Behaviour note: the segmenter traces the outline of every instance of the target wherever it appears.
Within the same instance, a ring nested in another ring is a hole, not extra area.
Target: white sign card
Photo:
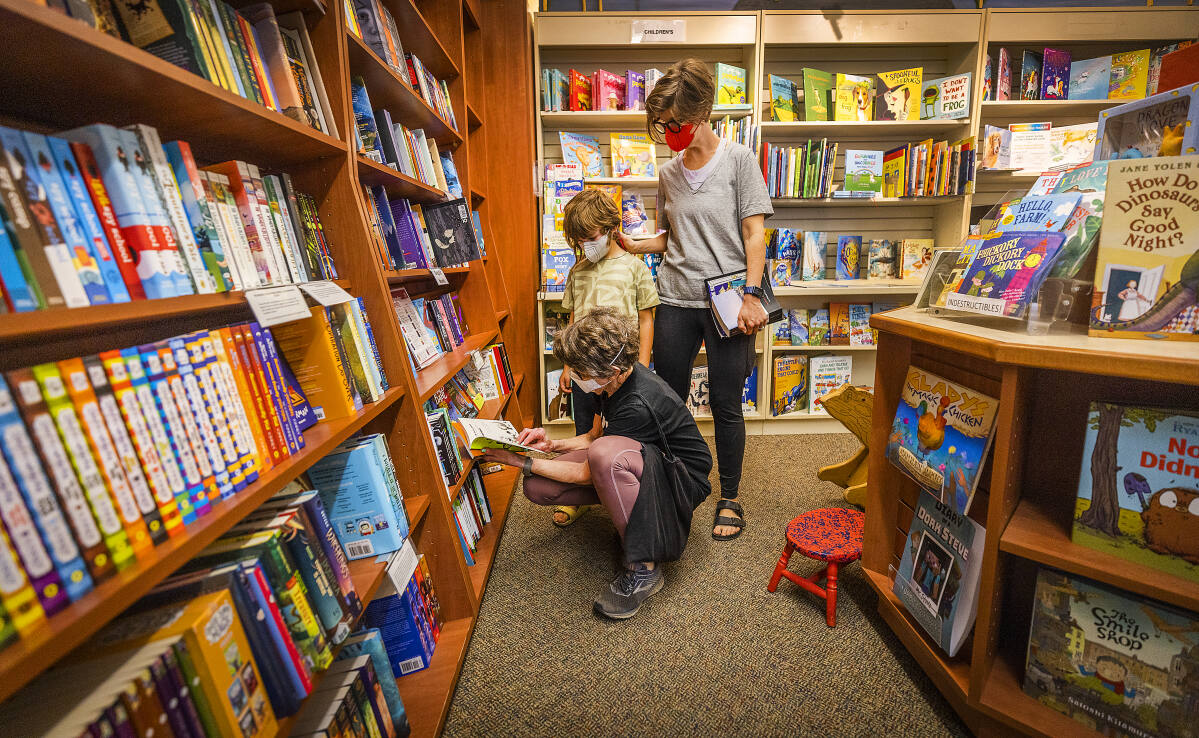
[[[631,24],[631,43],[637,44],[646,43],[686,43],[686,21],[681,19],[675,20],[634,20]]]
[[[332,281],[324,280],[299,284],[300,289],[307,293],[310,297],[322,306],[329,307],[346,302],[354,299],[352,295]]]
[[[294,285],[274,287],[250,290],[245,293],[246,300],[258,323],[263,327],[267,327],[310,317],[309,307],[302,292]]]
[[[437,284],[443,286],[448,285],[449,283],[448,279],[441,268],[430,268],[430,272]]]

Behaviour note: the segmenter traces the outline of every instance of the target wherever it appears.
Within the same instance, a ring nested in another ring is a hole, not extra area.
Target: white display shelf
[[[772,344],[771,350],[775,353],[792,352],[831,352],[838,353],[844,351],[875,351],[877,346],[871,345],[801,345],[779,344]]]
[[[1125,103],[1131,100],[1111,100],[1105,99],[1083,100],[1068,100],[1021,100],[981,101],[981,112],[984,119],[988,117],[1017,117],[1043,115],[1053,116],[1098,115],[1099,111]]]
[[[922,282],[907,280],[815,280],[808,282],[801,282],[801,286],[793,285],[772,288],[777,297],[795,297],[878,294],[909,294],[918,292]]]
[[[895,198],[771,198],[772,203],[780,207],[861,207],[868,206],[891,207],[928,207],[953,202],[961,202],[964,196],[960,195],[944,196],[913,197]]]
[[[946,135],[969,126],[972,121],[968,118],[948,120],[890,121],[801,121],[789,122],[765,121],[761,123],[762,135],[764,139],[774,135],[812,136],[821,135],[834,136],[843,135],[862,136],[868,134],[877,138],[917,138],[927,135]]]
[[[539,111],[540,124],[545,128],[551,130],[584,129],[595,129],[599,130],[625,128],[634,128],[642,132],[646,127],[646,111]],[[710,116],[712,120],[718,120],[727,116],[736,119],[750,116],[753,111],[751,106],[746,105],[735,108],[718,108],[713,110]]]

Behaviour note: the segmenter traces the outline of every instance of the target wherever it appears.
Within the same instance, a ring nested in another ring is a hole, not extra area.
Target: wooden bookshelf
[[[976,619],[971,636],[954,659],[948,658],[891,593],[893,572],[905,542],[918,488],[881,454],[871,455],[862,565],[879,597],[879,612],[972,730],[981,735],[1099,736],[1093,731],[1025,694],[1022,689],[1036,568],[1042,565],[1099,581],[1139,596],[1153,598],[1192,611],[1199,611],[1199,584],[1072,542],[1071,531],[1088,407],[1094,400],[1195,408],[1199,374],[1199,346],[1190,343],[1091,338],[1084,335],[1030,336],[1019,331],[935,318],[909,307],[873,316],[871,323],[879,332],[870,446],[885,448],[909,364],[916,364],[999,399],[994,446],[970,515],[985,528]]]
[[[277,13],[302,10],[329,102],[327,115],[337,133],[330,136],[230,92],[56,11],[25,0],[0,0],[0,38],[7,60],[0,74],[0,116],[6,125],[51,132],[101,121],[120,126],[142,122],[157,128],[163,141],[187,140],[200,167],[234,158],[291,174],[297,190],[314,196],[342,288],[363,299],[391,389],[350,418],[320,422],[305,433],[305,448],[193,524],[0,653],[0,701],[8,697],[82,643],[339,444],[358,432],[383,433],[395,461],[413,542],[426,557],[446,622],[430,669],[399,681],[414,735],[430,737],[439,733],[472,632],[480,592],[498,543],[516,479],[512,474],[490,475],[485,486],[496,517],[485,529],[486,564],[468,567],[458,544],[454,516],[424,419],[423,402],[466,363],[468,351],[501,340],[507,345],[516,380],[513,392],[484,406],[484,415],[524,426],[533,401],[524,387],[533,332],[531,322],[506,319],[513,312],[531,316],[532,264],[525,264],[516,241],[529,230],[518,222],[534,209],[532,173],[511,172],[512,130],[533,125],[511,123],[510,95],[528,93],[528,73],[513,84],[513,68],[529,70],[531,59],[511,61],[510,41],[530,37],[525,7],[465,0],[444,3],[380,0],[395,15],[404,49],[417,55],[435,77],[446,80],[457,130],[347,29],[344,4],[311,0],[270,0]],[[379,262],[367,216],[364,186],[383,186],[390,196],[425,204],[446,199],[443,192],[358,155],[350,87],[353,76],[363,76],[374,108],[387,108],[396,123],[425,130],[443,151],[453,152],[463,190],[473,194],[489,255],[465,266],[445,269],[448,286],[437,286],[430,270],[385,270]],[[0,370],[160,340],[188,331],[252,319],[244,294],[235,292],[93,307],[0,315]],[[467,343],[420,373],[412,371],[389,294],[400,285],[421,296],[454,291],[471,336]],[[364,604],[375,595],[386,566],[371,559],[351,562],[354,582]],[[486,192],[505,203],[493,213],[482,197]],[[509,302],[508,280],[523,286]]]

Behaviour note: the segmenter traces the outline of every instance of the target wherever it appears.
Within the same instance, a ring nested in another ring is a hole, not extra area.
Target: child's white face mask
[[[603,259],[609,250],[609,238],[608,234],[603,234],[598,239],[582,242],[582,247],[584,255],[590,262],[597,263]]]

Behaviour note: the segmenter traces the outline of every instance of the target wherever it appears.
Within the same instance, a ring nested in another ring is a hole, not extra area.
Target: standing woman
[[[646,99],[648,130],[653,140],[666,143],[679,156],[660,167],[656,209],[658,228],[667,231],[654,238],[635,242],[622,236],[622,246],[632,253],[663,253],[658,288],[661,302],[655,318],[653,353],[656,373],[683,399],[687,396],[693,364],[702,342],[706,348],[721,492],[712,535],[719,541],[738,537],[744,526],[743,510],[737,501],[745,447],[745,429],[741,402],[743,387],[754,363],[754,334],[767,324],[767,314],[760,301],[765,262],[764,220],[773,210],[755,154],[747,147],[718,138],[708,123],[715,95],[715,80],[704,61],[692,58],[677,62],[662,76]],[[704,280],[745,268],[748,280],[738,322],[742,335],[721,339],[710,313]]]

